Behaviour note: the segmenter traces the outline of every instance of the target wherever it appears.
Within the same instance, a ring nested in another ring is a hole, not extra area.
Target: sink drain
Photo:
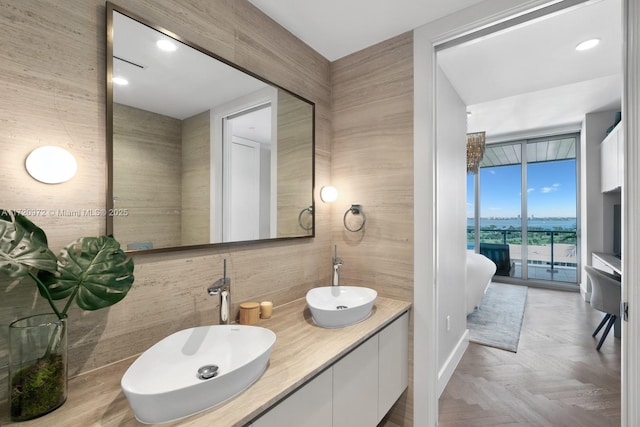
[[[216,376],[217,376],[219,368],[217,365],[205,365],[198,369],[198,378],[204,380],[212,378]]]
[[[348,308],[348,306],[343,305],[340,305],[336,306],[336,309],[339,310],[343,310]]]

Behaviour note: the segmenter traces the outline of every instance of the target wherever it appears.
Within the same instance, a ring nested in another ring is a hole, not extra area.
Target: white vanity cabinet
[[[332,384],[333,380],[332,370],[328,369],[307,383],[269,411],[253,422],[252,427],[281,427],[285,426],[308,427],[326,427],[332,425]]]
[[[623,126],[621,122],[611,131],[603,141],[600,148],[601,152],[601,192],[607,192],[612,191],[621,187],[623,178],[623,166],[624,162],[623,155]]]
[[[379,381],[378,394],[378,422],[380,422],[408,386],[408,357],[409,345],[408,341],[409,319],[408,313],[405,313],[399,318],[379,333],[379,352],[378,377]]]
[[[377,425],[378,417],[378,392],[379,388],[378,377],[378,365],[379,355],[378,350],[379,334],[368,340],[339,361],[333,367],[333,427],[373,426]]]
[[[408,385],[408,323],[409,313],[405,313],[360,345],[253,422],[252,427],[281,427],[285,426],[308,427],[375,427],[398,399]]]

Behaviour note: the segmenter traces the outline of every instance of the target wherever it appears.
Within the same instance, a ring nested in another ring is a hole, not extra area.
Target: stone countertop
[[[324,329],[314,324],[304,298],[274,308],[272,319],[261,319],[258,325],[269,329],[276,333],[277,338],[272,351],[268,367],[260,379],[236,397],[218,406],[175,422],[162,424],[164,426],[243,426],[256,418],[262,413],[345,355],[408,310],[412,305],[407,302],[378,297],[370,317],[355,325],[338,329]],[[17,423],[9,423],[6,404],[0,413],[0,425],[5,426],[11,425],[24,427],[39,426],[144,426],[135,417],[120,387],[120,380],[136,356],[81,375],[69,380],[68,398],[64,405],[51,413],[34,420]]]

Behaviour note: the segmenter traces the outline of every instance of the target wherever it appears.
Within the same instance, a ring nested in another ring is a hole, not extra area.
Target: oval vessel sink
[[[348,286],[328,286],[310,289],[306,295],[306,300],[315,323],[319,326],[326,328],[338,328],[351,325],[359,322],[367,318],[370,314],[377,295],[376,291],[372,289],[364,287]]]
[[[260,377],[266,368],[276,337],[272,331],[260,327],[240,325],[215,325],[186,329],[175,333],[161,340],[138,357],[125,373],[121,381],[121,386],[138,420],[148,424],[173,421],[213,407],[235,396],[247,388]]]

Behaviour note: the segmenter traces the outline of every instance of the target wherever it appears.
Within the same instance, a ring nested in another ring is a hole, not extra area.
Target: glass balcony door
[[[539,280],[577,283],[578,256],[577,199],[577,149],[579,133],[548,138],[542,138],[487,145],[478,175],[469,175],[467,199],[468,213],[467,234],[468,238],[467,247],[472,248],[494,260],[498,266],[498,275],[520,280]]]
[[[521,196],[522,180],[522,143],[514,143],[486,148],[479,174],[479,218],[479,252],[492,259],[497,265],[496,275],[522,278],[522,270],[518,268],[523,250],[522,245],[522,200]]]
[[[576,283],[577,251],[577,184],[576,153],[577,135],[563,138],[545,139],[533,141],[527,144],[527,214],[526,218],[527,240],[527,278]]]

